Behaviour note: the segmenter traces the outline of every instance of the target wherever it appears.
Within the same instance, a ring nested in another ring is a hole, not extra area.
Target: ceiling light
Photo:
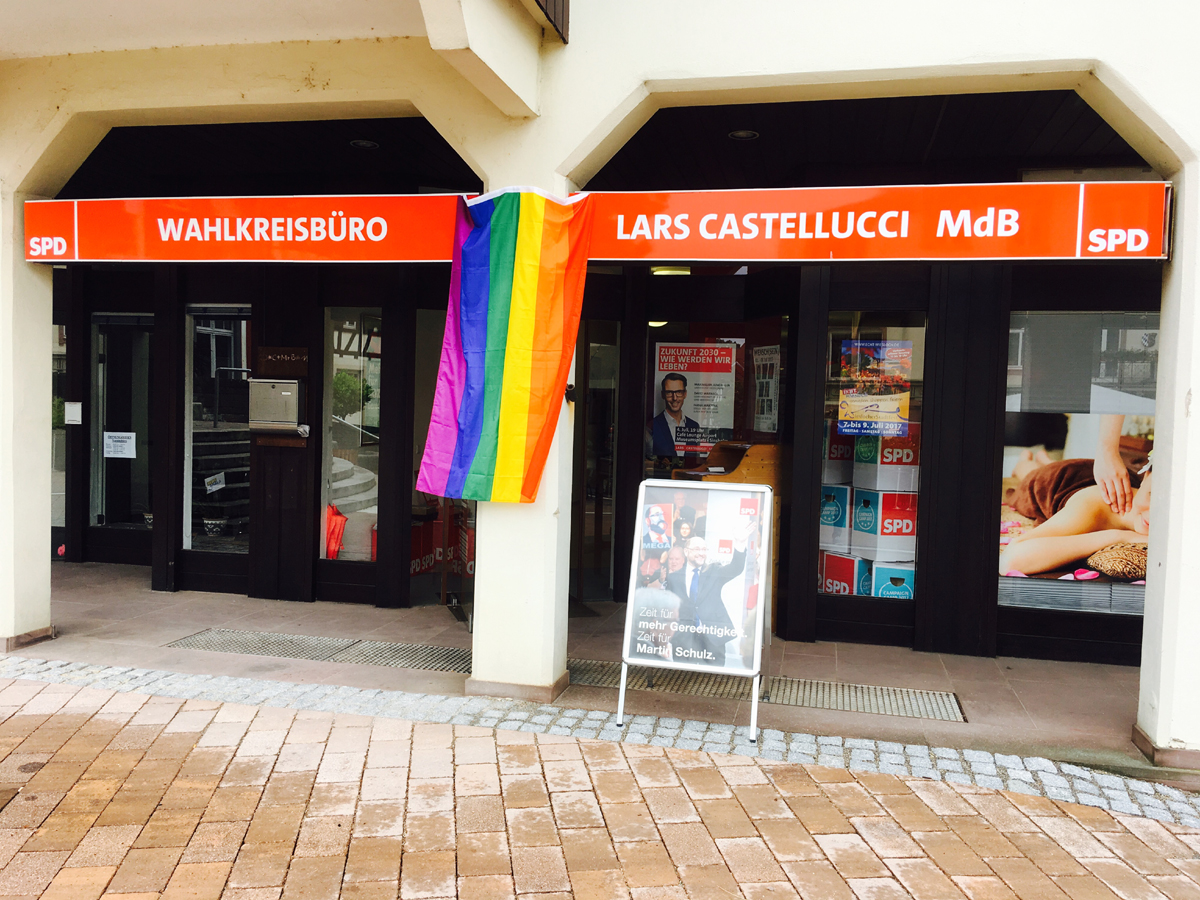
[[[758,139],[760,135],[755,131],[747,129],[740,129],[731,132],[727,135],[731,139],[741,141],[749,141]]]
[[[663,327],[669,323],[666,321],[648,321],[648,326],[652,328],[656,328]]]
[[[686,266],[652,266],[650,270],[652,275],[690,275],[690,267]]]
[[[350,140],[350,145],[356,149],[365,150],[376,150],[380,148],[380,145],[374,141],[363,139]]]

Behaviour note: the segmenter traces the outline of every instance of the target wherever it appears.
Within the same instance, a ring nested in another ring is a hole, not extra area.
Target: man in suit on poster
[[[700,427],[697,421],[685,415],[682,408],[687,395],[687,379],[683,374],[671,373],[662,378],[661,391],[665,407],[652,421],[652,452],[655,457],[682,457],[694,459],[698,456],[695,452],[680,453],[677,449],[677,431],[680,427],[690,430],[693,436]]]
[[[686,563],[683,568],[667,575],[666,588],[681,599],[678,623],[682,630],[673,643],[676,649],[675,658],[678,662],[707,662],[723,668],[726,658],[726,644],[737,637],[741,623],[735,626],[721,597],[724,585],[744,572],[747,541],[754,528],[753,520],[748,520],[734,539],[732,559],[728,565],[707,564],[707,545],[703,537],[692,537],[685,548]]]

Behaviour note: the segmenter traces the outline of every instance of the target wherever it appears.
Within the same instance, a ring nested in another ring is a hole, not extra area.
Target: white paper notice
[[[103,457],[110,458],[136,459],[136,433],[130,432],[103,432]]]
[[[220,490],[226,486],[225,473],[221,472],[204,479],[204,483],[206,488],[206,492],[210,494],[216,491]]]
[[[66,401],[64,404],[64,425],[78,425],[82,424],[82,403],[77,401]]]
[[[754,431],[773,433],[778,431],[779,409],[780,361],[780,345],[753,348],[753,358],[755,381],[755,402]]]

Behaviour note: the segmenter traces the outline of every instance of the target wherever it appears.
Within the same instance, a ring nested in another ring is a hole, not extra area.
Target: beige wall
[[[112,125],[421,114],[429,120],[491,188],[524,183],[562,192],[585,183],[657,108],[678,105],[1056,88],[1076,88],[1176,189],[1174,258],[1165,278],[1156,490],[1139,722],[1158,744],[1200,748],[1200,655],[1192,650],[1200,636],[1200,559],[1188,550],[1200,541],[1200,473],[1189,452],[1200,447],[1200,417],[1192,415],[1200,335],[1196,316],[1200,118],[1193,45],[1199,14],[1188,0],[1166,0],[1131,15],[1127,3],[1060,0],[1039,4],[964,3],[941,0],[807,4],[778,0],[737,4],[716,0],[579,0],[572,6],[571,45],[542,39],[519,18],[515,0],[420,0],[430,38],[407,25],[339,35],[343,40],[296,41],[290,18],[268,42],[235,45],[198,23],[195,45],[0,61],[0,461],[0,625],[10,635],[48,620],[48,565],[44,565],[49,441],[49,376],[43,353],[51,305],[48,272],[21,262],[19,194],[52,196]],[[546,615],[565,586],[564,512],[555,501],[497,514],[496,524],[551,542],[547,575],[519,590],[529,559],[486,549],[481,521],[479,589],[515,622]],[[560,628],[534,624],[509,636],[542,662],[511,670],[515,680],[552,677],[566,639]],[[134,28],[126,47],[168,46]],[[514,37],[509,46],[481,28],[501,20]],[[552,458],[548,479],[561,480]]]

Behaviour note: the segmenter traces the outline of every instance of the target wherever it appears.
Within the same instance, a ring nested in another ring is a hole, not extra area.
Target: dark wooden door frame
[[[154,382],[151,386],[151,404],[154,411],[151,432],[155,448],[152,461],[153,504],[152,561],[151,590],[171,592],[177,590],[176,573],[177,556],[182,547],[183,437],[183,407],[184,312],[179,291],[179,270],[175,264],[154,266],[155,321],[154,342]]]

